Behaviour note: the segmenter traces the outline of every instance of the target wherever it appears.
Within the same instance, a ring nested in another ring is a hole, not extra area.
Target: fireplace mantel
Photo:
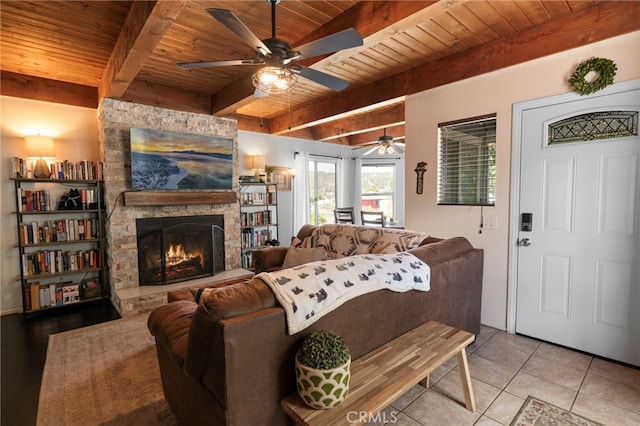
[[[124,206],[156,206],[179,205],[208,204],[231,204],[237,202],[237,194],[233,191],[204,192],[182,191],[159,192],[153,191],[124,191]]]

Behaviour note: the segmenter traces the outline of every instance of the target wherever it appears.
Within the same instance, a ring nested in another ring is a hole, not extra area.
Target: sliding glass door
[[[334,210],[336,206],[337,192],[337,160],[331,160],[310,158],[308,162],[309,216],[306,223],[317,225],[335,222],[334,217]]]

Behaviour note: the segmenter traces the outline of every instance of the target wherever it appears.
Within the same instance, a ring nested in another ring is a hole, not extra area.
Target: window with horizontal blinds
[[[437,196],[439,205],[474,205],[491,206],[495,204],[496,116],[494,115],[477,117],[459,121],[439,124],[438,139],[438,177]]]

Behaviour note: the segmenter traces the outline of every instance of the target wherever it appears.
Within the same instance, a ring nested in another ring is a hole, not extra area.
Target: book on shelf
[[[55,306],[56,302],[56,285],[55,283],[51,283],[48,285],[49,289],[49,306]]]
[[[52,211],[53,209],[52,198],[49,189],[41,190],[27,190],[29,189],[18,188],[17,195],[19,202],[17,207],[19,212],[33,212]]]
[[[81,180],[103,180],[103,172],[104,166],[102,162],[97,162],[85,160],[78,162],[72,162],[68,160],[56,161],[51,165],[52,171],[52,175],[55,179],[66,180],[64,179]]]
[[[68,283],[63,283],[62,288],[62,292],[63,304],[69,304],[79,302],[80,298],[79,288],[79,284],[70,282]]]
[[[55,289],[55,306],[61,306],[64,304],[63,297],[63,283],[57,283]]]
[[[39,287],[39,299],[40,303],[39,307],[42,309],[43,308],[48,308],[50,305],[49,287],[46,285],[42,285],[40,286]]]
[[[30,284],[31,303],[31,307],[33,310],[40,309],[40,283],[36,281]]]
[[[32,309],[31,304],[31,290],[30,286],[23,286],[22,290],[23,290],[24,309],[25,311],[29,311]]]
[[[15,178],[26,178],[28,174],[28,168],[26,160],[18,157],[10,157],[10,168],[9,166],[10,173],[10,177]]]
[[[104,170],[104,163],[100,162],[85,160],[74,162],[68,160],[56,161],[48,162],[51,170],[51,178],[59,180],[103,180]],[[10,177],[19,179],[24,178],[31,178],[27,160],[19,157],[11,157],[9,167],[10,173]]]

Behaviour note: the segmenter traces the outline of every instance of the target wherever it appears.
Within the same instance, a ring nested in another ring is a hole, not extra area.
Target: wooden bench
[[[297,393],[290,395],[281,401],[281,406],[297,425],[316,425],[321,426],[365,423],[370,420],[379,412],[418,383],[428,388],[430,373],[453,356],[457,355],[466,408],[472,412],[476,409],[465,349],[474,339],[473,334],[444,325],[434,321],[429,321],[375,350],[352,362],[349,394],[339,406],[325,410],[316,410],[305,404]]]

